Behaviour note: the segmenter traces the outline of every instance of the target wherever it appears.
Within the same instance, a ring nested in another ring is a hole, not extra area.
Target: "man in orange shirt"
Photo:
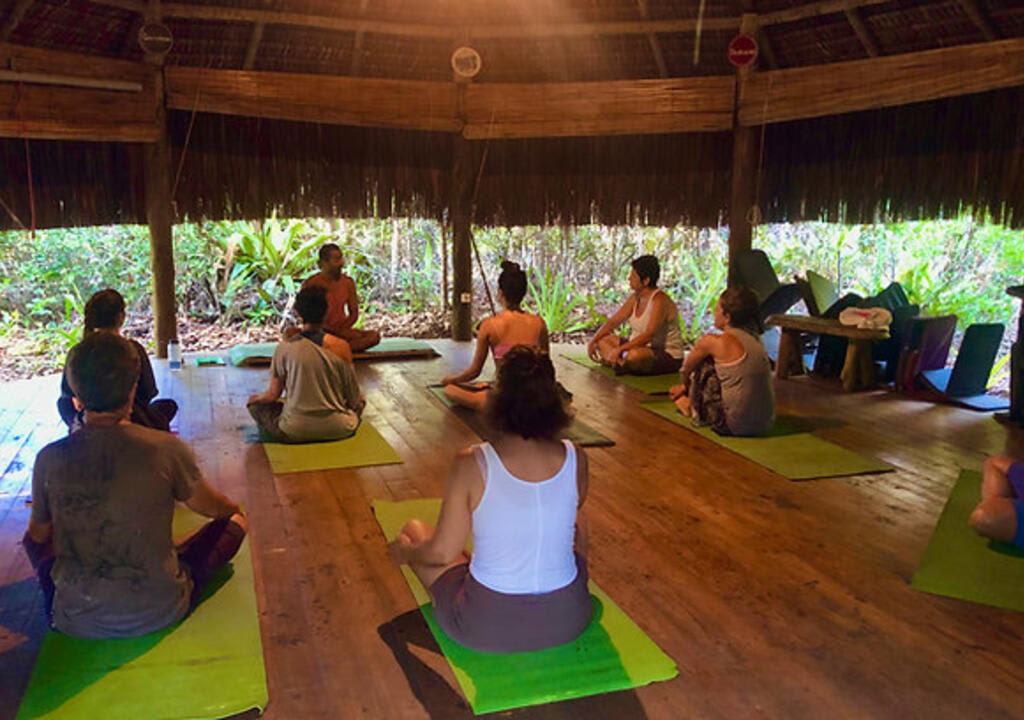
[[[380,332],[372,330],[360,330],[353,327],[358,317],[359,309],[355,284],[352,278],[342,273],[343,257],[339,246],[333,243],[326,243],[318,250],[320,272],[306,280],[301,287],[318,286],[323,287],[327,293],[328,309],[323,321],[322,331],[341,338],[347,341],[353,352],[360,352],[376,345],[380,342]]]

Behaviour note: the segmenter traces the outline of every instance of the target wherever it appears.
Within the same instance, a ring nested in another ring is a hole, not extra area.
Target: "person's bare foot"
[[[691,405],[690,398],[686,395],[682,395],[674,401],[676,406],[683,415],[690,418],[691,410]]]

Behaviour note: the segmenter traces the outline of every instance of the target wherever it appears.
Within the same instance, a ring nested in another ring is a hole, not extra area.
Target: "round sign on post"
[[[758,51],[758,47],[755,40],[752,36],[744,34],[739,34],[732,39],[728,46],[728,59],[731,64],[738,68],[747,67],[753,64],[757,57]]]
[[[140,27],[138,34],[138,42],[144,52],[154,55],[166,55],[171,49],[173,45],[173,37],[169,27],[159,22],[148,21]]]
[[[466,46],[461,46],[454,51],[451,57],[451,65],[454,72],[459,78],[468,79],[473,77],[478,74],[482,67],[482,59],[478,52],[473,48]]]

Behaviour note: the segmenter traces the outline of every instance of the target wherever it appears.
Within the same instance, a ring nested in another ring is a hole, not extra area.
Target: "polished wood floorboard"
[[[1024,718],[1024,614],[916,592],[907,586],[960,468],[979,468],[987,454],[1006,452],[1024,457],[1024,430],[1000,425],[989,416],[878,392],[846,394],[835,384],[804,377],[776,383],[781,410],[844,421],[819,433],[830,440],[895,464],[895,473],[791,482],[637,407],[641,394],[557,356],[558,376],[572,392],[581,418],[616,442],[614,447],[588,449],[592,486],[586,508],[592,576],[678,664],[679,678],[643,688],[501,714],[518,718]],[[273,476],[261,447],[242,443],[246,398],[266,382],[266,370],[208,366],[171,373],[161,361],[154,362],[162,394],[181,403],[176,430],[194,449],[211,482],[243,501],[249,513],[272,718],[466,718],[472,716],[387,552],[370,509],[370,500],[439,496],[451,458],[459,448],[476,441],[475,435],[425,391],[425,385],[470,361],[471,345],[436,340],[441,358],[359,364],[358,373],[369,402],[366,416],[397,450],[404,464]],[[28,520],[32,458],[41,447],[64,432],[55,410],[56,377],[0,386],[0,719],[13,718],[43,633],[40,594],[18,543]]]

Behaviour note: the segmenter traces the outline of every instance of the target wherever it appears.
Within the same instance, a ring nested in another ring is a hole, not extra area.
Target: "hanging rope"
[[[24,143],[26,162],[27,188],[28,188],[30,211],[30,224],[29,231],[31,239],[35,239],[36,223],[36,210],[34,192],[34,185],[31,161],[31,156],[29,140],[26,134],[24,138]],[[23,83],[19,82],[16,86],[16,94],[15,101],[12,111],[12,116],[16,119],[21,119],[21,109],[20,107],[23,94]],[[11,215],[17,219],[9,209],[8,211]]]
[[[693,66],[699,65],[700,49],[704,14],[705,10],[706,0],[701,0],[700,2],[695,30],[695,39],[693,59]]]
[[[761,223],[763,215],[760,205],[760,194],[763,176],[763,172],[765,149],[767,111],[772,89],[774,78],[770,78],[769,83],[769,88],[766,94],[763,107],[758,161],[755,185],[755,194],[754,203],[748,212],[747,219],[752,227]]]
[[[190,119],[179,160],[175,178],[170,195],[176,218],[178,214],[176,199],[176,192],[182,173],[186,155],[189,145],[197,113],[199,97],[199,88],[201,84],[197,81],[193,104]]]
[[[475,180],[470,205],[471,211],[470,218],[475,217],[476,209],[476,203],[482,176],[488,155],[490,139],[493,133],[495,111],[492,107],[489,128],[482,153],[481,160]],[[492,313],[496,315],[496,308],[492,297],[480,254],[471,229],[469,235],[483,283],[487,300]]]

